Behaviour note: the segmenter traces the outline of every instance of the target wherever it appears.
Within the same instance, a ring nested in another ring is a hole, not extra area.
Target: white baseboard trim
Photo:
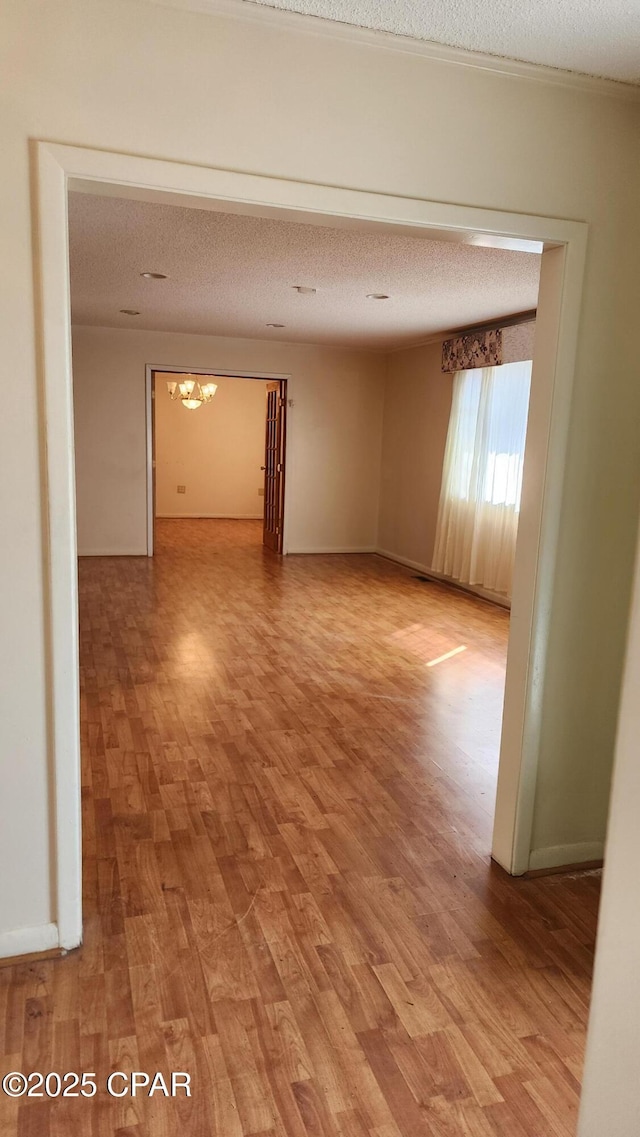
[[[59,946],[59,939],[58,926],[52,923],[44,925],[0,933],[0,958],[7,958],[41,952],[50,950]]]
[[[467,593],[490,601],[509,610],[511,606],[510,601],[499,595],[482,588],[463,584],[435,571],[431,568],[420,563],[398,555],[388,550],[376,548],[374,552],[378,555],[401,565],[415,570],[428,577],[435,582],[443,583]]]
[[[556,846],[533,850],[530,855],[529,864],[529,871],[555,868],[567,865],[575,865],[602,860],[604,856],[604,842],[598,841]]]
[[[239,514],[235,513],[231,514],[223,513],[165,513],[156,515],[156,519],[217,519],[240,520],[263,520],[263,513],[257,514]]]
[[[294,548],[287,548],[287,554],[296,555],[321,554],[369,554],[377,552],[373,546],[354,547],[336,546],[334,547],[316,547]]]
[[[124,556],[147,556],[147,548],[140,548],[126,549],[118,548],[86,549],[78,549],[77,556],[80,557]]]

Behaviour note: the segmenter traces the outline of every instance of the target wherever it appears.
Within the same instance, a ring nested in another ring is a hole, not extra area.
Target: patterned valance
[[[443,341],[442,351],[442,372],[456,372],[470,369],[502,365],[503,361],[502,338],[502,329],[474,332]]]

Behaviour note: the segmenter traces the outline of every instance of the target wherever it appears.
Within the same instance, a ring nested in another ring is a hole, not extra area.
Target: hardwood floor
[[[157,558],[94,558],[80,561],[85,882],[85,943],[68,957],[0,969],[0,1010],[4,1023],[3,1070],[97,1072],[96,1098],[0,1100],[1,1137],[481,1137],[564,1137],[574,1134],[598,900],[598,874],[512,881],[488,859],[509,616],[498,608],[431,583],[374,556],[276,557],[259,547],[259,523],[159,522]],[[111,1070],[186,1071],[192,1078],[192,1098],[108,1097],[104,1081]]]

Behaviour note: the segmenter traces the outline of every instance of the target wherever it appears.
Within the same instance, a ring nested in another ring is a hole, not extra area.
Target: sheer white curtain
[[[510,596],[520,503],[532,361],[455,373],[452,407],[446,446],[433,566],[434,570],[456,580]]]

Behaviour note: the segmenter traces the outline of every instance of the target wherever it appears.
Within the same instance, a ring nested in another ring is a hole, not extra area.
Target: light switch
[[[186,486],[184,485],[178,485],[177,488],[177,493],[180,494],[185,494],[186,492]]]

